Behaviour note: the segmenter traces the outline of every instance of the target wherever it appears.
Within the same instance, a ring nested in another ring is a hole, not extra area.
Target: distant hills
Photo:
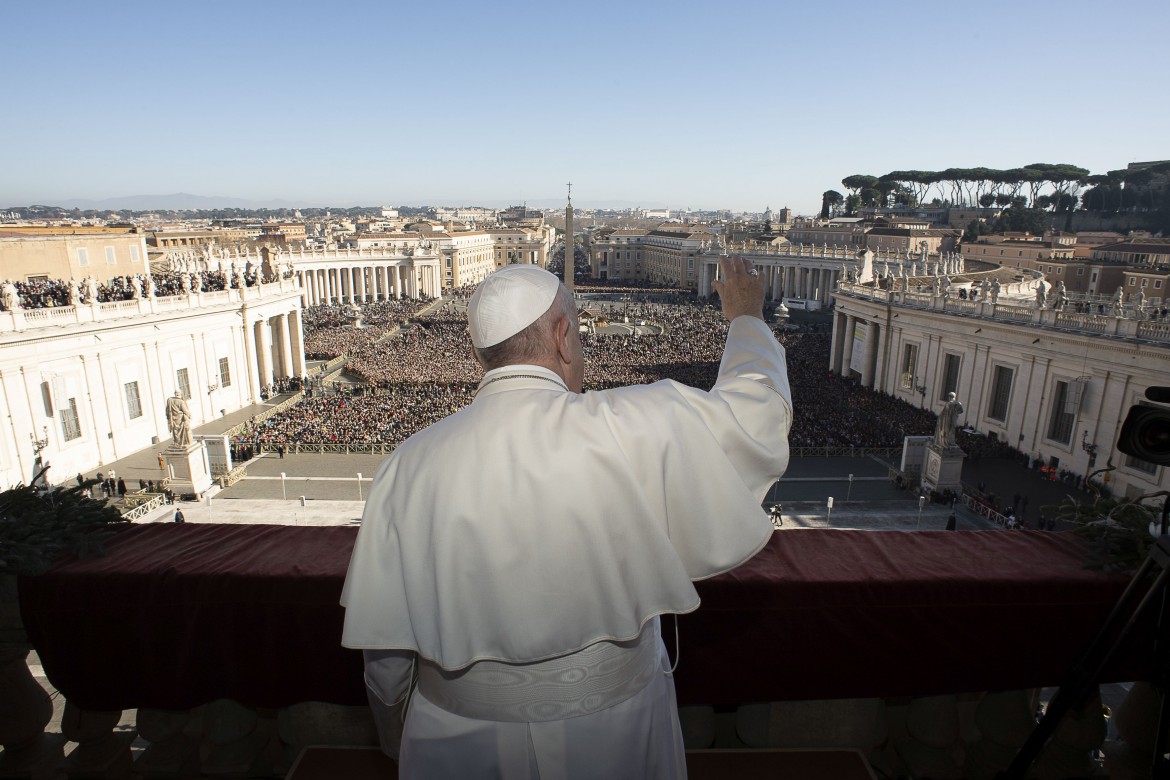
[[[156,211],[210,210],[231,208],[250,209],[287,209],[332,207],[337,208],[391,206],[422,206],[504,208],[521,205],[522,201],[468,201],[456,199],[437,199],[426,202],[389,201],[361,203],[352,200],[347,202],[272,200],[257,200],[223,196],[205,196],[185,193],[138,195],[100,199],[69,198],[49,201],[44,204],[67,209],[107,211]],[[579,208],[622,210],[632,208],[665,208],[664,204],[618,200],[583,201],[573,204]],[[565,207],[565,200],[550,198],[527,201],[526,206],[536,209],[557,209]],[[30,204],[9,204],[0,210],[20,210]]]

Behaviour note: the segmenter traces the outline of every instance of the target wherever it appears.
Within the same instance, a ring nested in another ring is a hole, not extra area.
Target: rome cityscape
[[[699,5],[593,8],[612,23],[589,31],[571,10],[529,7],[404,9],[354,3],[336,40],[320,41],[316,5],[207,6],[195,17],[134,3],[11,9],[23,37],[0,56],[9,73],[27,73],[33,51],[53,50],[40,75],[9,86],[18,110],[0,131],[0,409],[0,496],[67,502],[85,530],[21,527],[17,498],[1,501],[0,578],[21,573],[27,638],[0,641],[55,702],[48,706],[22,688],[16,727],[0,730],[0,776],[144,776],[172,771],[158,746],[183,754],[184,777],[329,777],[302,767],[329,717],[354,717],[331,744],[375,749],[350,694],[317,695],[333,676],[297,668],[294,699],[211,682],[173,695],[131,693],[127,682],[95,684],[48,616],[147,634],[131,615],[89,601],[88,616],[54,605],[83,585],[57,555],[107,548],[110,573],[190,535],[190,560],[244,570],[250,544],[279,556],[283,544],[348,550],[349,541],[233,539],[225,534],[355,532],[382,464],[403,442],[473,403],[485,372],[470,344],[468,301],[485,279],[511,265],[539,266],[562,278],[579,320],[585,394],[670,380],[708,392],[716,383],[730,329],[717,290],[722,259],[745,258],[764,282],[764,319],[785,356],[792,408],[788,467],[761,502],[776,531],[765,553],[791,543],[792,587],[825,583],[840,545],[868,550],[858,580],[881,582],[875,557],[922,562],[909,594],[950,579],[989,590],[938,604],[980,625],[982,598],[999,605],[1005,626],[963,630],[964,653],[1038,652],[1018,673],[952,671],[917,659],[906,684],[778,678],[756,694],[704,667],[726,646],[694,636],[725,624],[682,622],[702,666],[677,681],[692,777],[711,749],[846,748],[864,757],[866,777],[994,777],[1011,759],[988,755],[989,720],[1025,708],[1027,724],[995,739],[1017,751],[1125,583],[1168,527],[1170,473],[1170,160],[1159,88],[1166,78],[1155,3],[1123,2],[1109,12],[1116,34],[1099,28],[1089,5],[986,6],[1015,21],[990,23],[915,4],[889,10],[848,2],[837,10],[731,3],[717,31]],[[1151,693],[1133,653],[1080,705],[1104,713],[1037,761],[1043,777],[1142,777],[1145,712],[1125,731],[1111,714]],[[1043,33],[1079,65],[1029,69],[1031,87],[1004,91],[980,68],[1007,67]],[[253,742],[233,768],[207,723],[233,717]],[[821,716],[865,724],[876,711],[886,735],[861,730],[838,745],[807,725]],[[841,40],[879,40],[899,36],[870,74]],[[913,724],[956,717],[982,724],[946,732],[936,755]],[[145,654],[139,687],[180,685]],[[277,709],[301,730],[263,731]],[[181,710],[187,742],[159,729]],[[1031,586],[1062,598],[1015,604]],[[136,583],[181,565],[177,551]],[[230,657],[244,640],[225,638],[217,651]],[[699,594],[719,604],[718,576]],[[157,46],[183,29],[183,48]],[[44,85],[70,82],[70,100]],[[753,709],[770,700],[778,721]],[[320,700],[324,715],[295,709]]]

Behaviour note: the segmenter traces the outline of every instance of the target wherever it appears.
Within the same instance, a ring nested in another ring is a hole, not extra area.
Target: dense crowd
[[[404,299],[374,302],[361,307],[363,328],[353,328],[352,307],[338,304],[316,306],[305,309],[303,313],[304,343],[306,355],[312,359],[328,360],[343,354],[349,353],[383,338],[397,328],[406,324],[423,308],[429,304],[429,300],[417,300]]]
[[[420,315],[423,302],[393,301],[368,305],[362,308],[366,329],[351,328],[342,306],[315,307],[306,311],[306,350],[318,358],[347,353],[346,371],[368,383],[370,392],[361,395],[340,391],[312,397],[259,425],[250,435],[251,441],[272,445],[337,443],[394,445],[470,402],[482,371],[472,355],[464,310],[449,300]],[[661,336],[607,335],[604,328],[582,335],[586,363],[585,390],[593,390],[670,379],[707,390],[715,383],[728,325],[717,308],[699,303],[681,306],[651,303],[603,304],[584,302],[582,321],[645,321],[661,328]],[[935,416],[895,398],[868,389],[828,371],[830,337],[824,329],[814,327],[782,332],[777,337],[785,347],[796,414],[791,436],[792,447],[900,447],[903,436],[933,434]],[[467,294],[455,294],[454,300],[465,300]]]

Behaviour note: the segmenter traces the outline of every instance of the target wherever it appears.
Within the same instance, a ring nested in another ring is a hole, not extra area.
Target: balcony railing
[[[300,290],[295,278],[239,289],[230,289],[163,297],[145,297],[127,300],[36,309],[18,309],[11,311],[0,311],[0,334],[50,327],[77,325],[139,317],[182,310],[208,308],[250,301],[258,301],[271,296]]]
[[[677,686],[687,747],[853,748],[888,776],[990,778],[1006,766],[1033,727],[1038,687],[1055,685],[1084,648],[1128,581],[1084,569],[1082,546],[1071,534],[1034,532],[895,532],[794,530],[778,532],[760,554],[730,574],[698,583],[702,609],[679,619]],[[63,736],[77,745],[62,766],[72,777],[199,776],[282,777],[304,745],[375,745],[376,735],[365,702],[360,653],[339,647],[343,611],[338,602],[356,528],[186,524],[130,526],[108,542],[105,557],[60,564],[46,575],[20,579],[19,606],[49,682],[66,699]],[[60,745],[39,735],[50,720],[44,695],[19,677],[25,651],[10,630],[8,648],[0,648],[0,697],[18,722],[0,731],[0,775],[9,776],[43,758],[61,764]],[[1088,776],[1098,769],[1090,755],[1104,742],[1105,725],[1099,700],[1091,696],[1076,719],[1065,724],[1040,761],[1038,777]],[[1134,777],[1152,748],[1158,701],[1136,684],[1117,727],[1126,743],[1103,745],[1113,778]],[[1148,652],[1131,652],[1109,671],[1110,680],[1141,679],[1150,669]],[[124,709],[137,709],[137,733],[149,746],[135,756],[128,735],[114,729]],[[12,604],[16,583],[0,578]]]
[[[1014,301],[968,301],[921,291],[886,291],[867,285],[841,282],[835,292],[836,295],[876,301],[894,306],[953,313],[973,317],[1010,323],[1027,323],[1037,326],[1118,338],[1136,339],[1157,342],[1170,342],[1170,322],[1148,319],[1149,312],[1144,313],[1129,304],[1118,309],[1104,308],[1105,313],[1076,312],[1065,309],[1042,308]]]

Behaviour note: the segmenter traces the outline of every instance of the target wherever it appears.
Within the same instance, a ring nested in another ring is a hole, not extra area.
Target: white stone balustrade
[[[150,298],[145,296],[137,299],[37,309],[17,309],[13,311],[0,311],[0,333],[110,321],[181,310],[193,310],[237,304],[241,302],[260,301],[275,293],[285,293],[299,289],[298,282],[294,277],[266,284],[253,285],[242,290],[233,288],[223,290]]]

